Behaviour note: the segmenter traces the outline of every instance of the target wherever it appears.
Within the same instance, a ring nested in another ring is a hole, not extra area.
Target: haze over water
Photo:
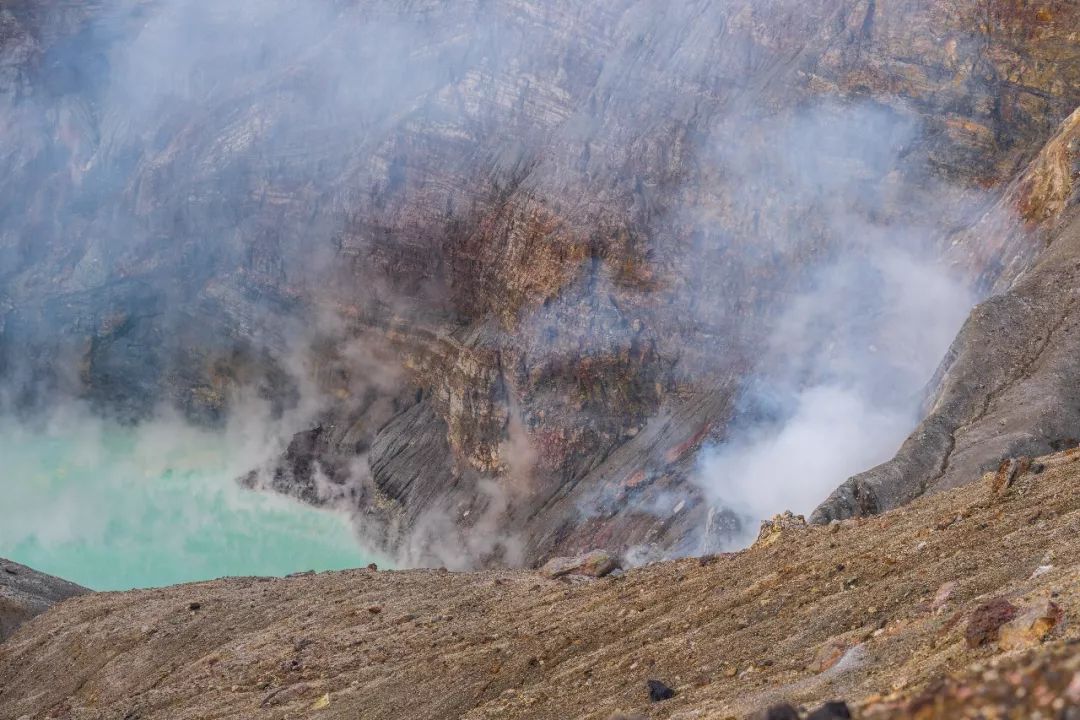
[[[233,434],[195,429],[185,424],[157,422],[129,429],[76,415],[35,429],[0,420],[0,556],[102,591],[159,586],[231,575],[281,575],[299,571],[341,569],[366,565],[370,560],[358,544],[348,517],[342,513],[316,509],[285,497],[241,488],[235,479],[252,468],[251,446]]]

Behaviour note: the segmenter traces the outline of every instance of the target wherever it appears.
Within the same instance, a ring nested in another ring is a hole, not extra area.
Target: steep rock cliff
[[[310,498],[348,497],[369,536],[413,562],[536,561],[549,553],[598,545],[682,552],[719,545],[737,531],[738,519],[688,480],[702,445],[723,440],[743,413],[744,382],[780,362],[768,346],[778,315],[835,258],[863,255],[877,235],[920,235],[915,254],[950,262],[980,290],[1003,288],[1039,257],[1008,203],[994,205],[1080,102],[1077,5],[1062,1],[881,0],[613,2],[390,3],[375,0],[297,7],[281,2],[189,17],[182,3],[11,3],[0,9],[5,132],[0,229],[0,366],[9,403],[24,409],[75,393],[126,419],[138,419],[165,400],[205,423],[221,420],[240,388],[253,388],[284,413],[301,406],[303,428],[279,465],[249,479]],[[1054,209],[1062,184],[1045,173],[1036,193],[1047,202],[1021,208],[1026,220]],[[982,218],[995,232],[963,234]]]

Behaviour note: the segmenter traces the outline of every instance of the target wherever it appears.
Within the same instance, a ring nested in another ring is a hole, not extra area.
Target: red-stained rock
[[[979,606],[971,613],[965,632],[965,639],[969,648],[975,648],[992,642],[998,638],[1000,628],[1014,618],[1017,613],[1017,608],[1004,598],[997,598]]]

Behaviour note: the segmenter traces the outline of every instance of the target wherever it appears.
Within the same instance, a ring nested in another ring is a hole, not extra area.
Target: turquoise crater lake
[[[348,517],[343,513],[317,509],[280,495],[244,489],[235,480],[267,454],[269,445],[257,434],[236,429],[214,433],[179,422],[157,421],[130,429],[76,414],[33,429],[0,419],[0,556],[102,591],[158,586],[236,575],[282,575],[298,571],[341,569],[366,565],[372,559],[359,545]]]

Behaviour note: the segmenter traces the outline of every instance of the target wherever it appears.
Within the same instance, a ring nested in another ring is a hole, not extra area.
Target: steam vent
[[[1054,0],[0,0],[0,720],[843,720],[1080,720],[1080,1]]]

